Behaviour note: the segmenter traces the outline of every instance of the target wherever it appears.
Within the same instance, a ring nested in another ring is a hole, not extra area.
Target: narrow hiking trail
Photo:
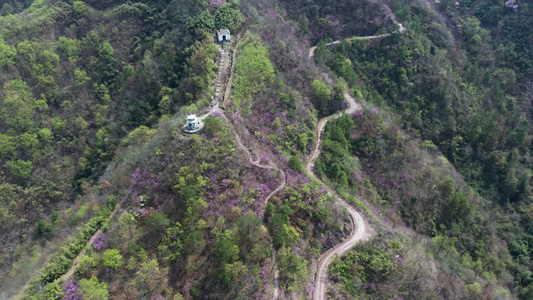
[[[274,169],[280,173],[280,183],[277,188],[268,195],[267,196],[262,204],[261,211],[264,212],[266,205],[273,196],[285,188],[286,184],[286,175],[284,171],[278,168],[270,160],[267,165],[263,165],[259,163],[259,157],[254,161],[252,153],[248,149],[242,142],[239,135],[234,131],[235,138],[237,143],[241,149],[243,149],[247,156],[250,164],[265,169]],[[276,250],[275,250],[272,242],[271,241],[272,253],[272,261],[274,262],[274,266],[273,270],[274,274],[274,282],[273,295],[272,299],[278,299],[279,293],[279,270],[277,266],[276,259]]]
[[[341,256],[354,246],[357,242],[366,240],[371,236],[362,217],[354,208],[327,185],[323,184],[327,192],[335,197],[342,206],[347,209],[353,228],[355,228],[345,240],[319,257],[315,283],[315,289],[313,293],[313,299],[327,299],[326,294],[328,282],[328,268],[334,257]],[[231,78],[234,72],[234,63],[230,61],[230,77],[227,84],[223,84],[227,68],[226,61],[226,48],[220,49],[221,57],[219,64],[219,70],[216,80],[215,96],[209,109],[199,119],[203,119],[217,112],[221,113],[224,119],[232,126],[234,126],[227,118],[220,106],[228,95],[232,82]],[[276,170],[279,174],[280,182],[276,189],[268,194],[264,201],[261,210],[263,210],[271,198],[286,187],[286,174],[271,161],[262,165],[258,155],[254,160],[254,154],[245,146],[236,130],[232,130],[237,144],[245,153],[249,163],[254,166],[267,170]],[[316,135],[314,147],[306,162],[306,169],[309,176],[321,182],[313,172],[315,162],[320,154],[322,134],[328,121],[339,118],[343,113],[336,114],[320,119],[316,128]],[[102,231],[99,229],[87,242],[86,246],[74,260],[70,269],[58,280],[65,281],[72,277],[86,249],[92,245]],[[273,250],[272,258],[274,262],[274,278],[273,299],[279,299],[279,271],[277,267],[275,250]],[[399,30],[388,34],[348,38],[346,41],[375,39],[385,37],[397,32],[404,33],[405,27],[394,19],[394,23],[399,26]],[[352,114],[363,109],[355,100],[345,91],[344,96],[348,103],[348,107],[344,112],[348,114]],[[108,221],[114,216],[120,207],[120,203],[108,217]],[[309,58],[313,57],[316,46],[309,48]],[[325,45],[328,46],[338,44],[342,41],[338,40]]]
[[[64,282],[71,278],[79,264],[81,260],[81,257],[85,254],[87,249],[93,245],[93,244],[102,232],[103,232],[101,228],[95,232],[87,242],[86,245],[80,252],[73,261],[71,268],[62,276],[56,281],[60,282]],[[111,220],[121,206],[122,202],[118,203],[114,209],[106,220],[104,224],[105,224],[110,220]]]
[[[329,194],[333,195],[342,206],[346,208],[351,220],[353,230],[347,238],[339,244],[330,249],[319,257],[315,281],[315,288],[313,292],[313,299],[318,300],[327,299],[327,287],[329,282],[328,269],[333,259],[337,256],[343,255],[360,241],[364,241],[369,239],[371,234],[365,222],[360,213],[355,210],[353,206],[343,199],[332,189],[328,186],[322,183],[316,176],[313,171],[315,162],[321,151],[322,134],[328,121],[336,119],[340,117],[343,113],[338,113],[323,118],[318,121],[315,133],[315,141],[313,149],[306,162],[306,170],[309,176],[321,182]],[[393,17],[393,22],[399,26],[398,30],[388,34],[377,35],[361,37],[354,37],[346,39],[347,41],[356,40],[365,40],[376,39],[388,36],[398,32],[403,33],[406,28]],[[362,111],[362,106],[356,102],[348,92],[344,92],[344,97],[348,104],[348,108],[343,112],[347,114],[352,114],[358,111]],[[309,49],[309,59],[313,58],[316,46],[314,46]],[[328,46],[339,44],[342,40],[338,40],[325,45]]]
[[[224,92],[228,87],[223,85],[226,75],[225,71],[229,65],[226,65],[226,50],[224,47],[219,49],[221,56],[219,64],[219,71],[215,81],[216,87],[215,92],[215,96],[208,111],[198,118],[203,119],[217,112],[221,113],[224,119],[232,126],[233,125],[227,118],[220,105],[224,100]],[[251,165],[267,170],[274,170],[280,173],[280,182],[276,189],[268,194],[262,204],[261,211],[264,211],[264,209],[269,200],[276,194],[285,188],[286,184],[286,176],[284,171],[279,168],[271,161],[266,164],[262,164],[258,155],[254,160],[254,156],[242,141],[236,130],[232,130],[235,136],[237,146],[244,151],[248,160]],[[86,249],[93,245],[93,244],[102,232],[101,228],[95,232],[87,242],[85,247],[80,252],[73,261],[72,265],[66,273],[58,279],[59,282],[63,282],[71,278],[79,265],[82,256],[86,253]],[[279,283],[278,277],[279,271],[275,263],[274,273],[274,299],[277,299]],[[112,219],[119,209],[122,203],[119,203],[108,217],[106,221],[107,222]],[[231,75],[233,75],[234,67],[231,67]],[[275,262],[275,250],[273,253],[273,261]],[[231,62],[229,66],[234,65]]]
[[[222,115],[222,116],[230,126],[234,126],[230,120],[227,117],[224,111],[220,106],[225,104],[225,100],[229,97],[229,95],[233,81],[233,77],[235,70],[235,64],[233,60],[235,56],[235,50],[230,60],[229,64],[226,64],[226,47],[222,46],[219,50],[221,54],[219,65],[219,71],[216,80],[216,84],[215,95],[210,108],[204,115],[200,116],[200,119],[204,119],[208,116],[218,112]],[[258,211],[264,212],[266,205],[272,197],[281,191],[286,187],[286,175],[284,171],[276,166],[272,161],[268,160],[267,164],[262,164],[258,154],[255,154],[256,158],[254,160],[254,155],[244,144],[241,138],[235,129],[233,127],[232,131],[234,134],[237,145],[243,150],[250,164],[256,167],[267,170],[276,170],[279,174],[280,182],[277,187],[266,196]],[[272,299],[278,299],[279,291],[279,270],[276,261],[276,252],[271,241],[272,251],[272,260],[274,264],[273,270],[274,274],[274,280],[273,295]],[[237,37],[237,41],[233,49],[236,50],[239,43],[240,33]],[[229,78],[226,78],[226,70],[229,66]]]
[[[220,51],[221,55],[219,66],[219,70],[216,81],[216,86],[215,95],[211,107],[204,115],[200,116],[200,119],[204,119],[208,116],[216,112],[220,112],[224,117],[225,120],[232,126],[234,126],[227,118],[224,111],[221,109],[220,104],[225,102],[225,92],[231,89],[231,81],[226,85],[222,85],[225,80],[226,69],[230,66],[230,78],[233,74],[234,70],[234,63],[230,62],[228,66],[225,62],[226,60],[226,51],[225,47],[221,47]],[[270,170],[274,170],[280,173],[280,183],[277,188],[268,195],[265,199],[261,211],[262,211],[272,196],[284,189],[286,185],[286,177],[285,172],[276,166],[270,159],[267,164],[261,164],[260,161],[259,155],[255,154],[257,158],[254,159],[254,155],[250,151],[244,144],[241,139],[236,130],[232,129],[237,145],[244,151],[248,160],[251,165],[264,169]]]

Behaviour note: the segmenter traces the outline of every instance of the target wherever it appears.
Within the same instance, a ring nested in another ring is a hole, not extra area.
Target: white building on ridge
[[[217,38],[219,43],[228,42],[232,39],[231,38],[230,31],[227,29],[220,29],[216,31],[217,35]]]

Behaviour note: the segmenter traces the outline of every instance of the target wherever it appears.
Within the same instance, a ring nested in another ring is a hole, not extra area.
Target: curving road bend
[[[330,195],[334,195],[342,206],[346,208],[351,220],[353,230],[345,240],[319,257],[316,277],[315,281],[315,289],[313,293],[313,299],[326,299],[326,293],[328,281],[328,267],[335,256],[341,256],[354,246],[358,242],[366,239],[370,236],[365,223],[361,215],[349,204],[343,199],[333,190],[329,186],[323,185]],[[321,148],[320,146],[323,133],[326,123],[330,120],[339,118],[343,114],[340,113],[319,119],[316,130],[315,145],[307,160],[306,167],[309,176],[314,178],[319,181],[313,171],[314,163],[320,154]],[[345,92],[344,96],[348,103],[348,107],[344,113],[351,114],[362,110],[361,105],[357,103],[349,93]]]
[[[327,299],[328,273],[329,266],[335,257],[343,255],[360,241],[366,240],[371,236],[361,215],[348,203],[343,199],[330,187],[323,184],[328,193],[335,196],[341,205],[346,208],[351,220],[353,230],[345,240],[319,257],[317,271],[315,281],[315,288],[313,292],[313,299],[318,300]],[[306,170],[309,176],[314,178],[319,181],[313,171],[314,165],[316,160],[320,154],[321,148],[321,139],[326,123],[330,120],[340,118],[341,112],[333,115],[320,119],[316,127],[314,147],[306,162]],[[406,28],[393,17],[393,22],[399,26],[398,30],[388,34],[377,35],[361,37],[354,37],[346,39],[347,41],[356,40],[364,40],[375,39],[389,36],[397,32],[403,33]],[[344,96],[348,103],[348,107],[344,113],[351,114],[362,110],[361,105],[357,103],[349,93],[345,91]],[[316,46],[309,48],[309,58],[313,58]],[[325,45],[328,46],[338,44],[342,41],[338,40]]]
[[[402,24],[395,19],[392,19],[394,23],[399,26],[398,30],[391,33],[383,34],[379,35],[365,36],[362,37],[358,36],[353,37],[344,39],[345,42],[346,41],[361,40],[365,40],[376,39],[386,37],[398,32],[403,33],[406,29]],[[314,52],[318,46],[314,46],[309,48],[309,58],[311,58],[314,56]],[[324,46],[329,46],[338,44],[342,42],[343,40],[336,40],[336,41],[329,43],[328,43]]]

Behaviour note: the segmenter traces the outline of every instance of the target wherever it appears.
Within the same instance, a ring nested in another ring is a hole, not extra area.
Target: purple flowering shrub
[[[62,286],[64,295],[62,299],[67,300],[83,300],[83,294],[79,288],[77,281],[78,280],[72,279],[70,279],[65,282],[64,282]]]
[[[106,249],[105,239],[105,235],[102,231],[102,233],[100,233],[96,239],[93,244],[93,248],[97,251],[101,251],[105,249]]]

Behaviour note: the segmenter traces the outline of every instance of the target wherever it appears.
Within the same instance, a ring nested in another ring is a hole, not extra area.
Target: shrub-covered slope
[[[528,3],[509,8],[492,1],[441,2],[437,7],[432,1],[304,1],[244,0],[102,1],[40,0],[32,1],[5,1],[0,11],[0,223],[0,270],[2,297],[82,299],[230,299],[309,298],[313,294],[317,257],[340,242],[352,230],[347,214],[334,203],[332,197],[303,174],[302,165],[313,147],[317,119],[343,109],[343,94],[348,87],[366,110],[329,122],[323,136],[321,157],[316,161],[316,174],[366,213],[377,235],[368,242],[357,246],[331,265],[329,298],[426,299],[531,298],[531,182],[530,135],[531,75],[530,31],[522,30],[531,20]],[[222,103],[226,110],[207,116],[202,134],[186,135],[180,130],[185,114],[209,111],[222,51],[213,43],[213,30],[224,27],[231,29],[233,42],[226,46],[222,91],[229,97]],[[324,42],[346,37],[372,35],[395,30],[392,13],[408,30],[373,40],[346,42],[327,48]],[[309,46],[318,45],[313,59],[309,59]]]
[[[409,226],[418,233],[404,241],[393,228],[382,233],[386,243],[373,243],[361,253],[354,252],[332,270],[333,279],[340,283],[332,292],[350,295],[372,295],[378,297],[421,297],[464,298],[516,296],[526,299],[531,298],[530,267],[529,232],[531,193],[530,160],[531,126],[527,118],[530,103],[528,67],[523,64],[517,65],[513,55],[502,55],[506,44],[521,55],[522,61],[529,54],[519,46],[527,37],[528,31],[505,32],[503,23],[528,22],[528,4],[516,13],[499,5],[491,8],[501,21],[497,27],[482,18],[483,11],[478,9],[482,3],[462,3],[444,2],[436,8],[430,2],[401,1],[389,3],[395,16],[407,27],[407,35],[396,34],[379,40],[347,42],[333,48],[319,47],[315,53],[318,62],[345,79],[355,92],[370,103],[367,113],[342,119],[328,129],[324,143],[324,154],[317,166],[322,173],[339,186],[356,190],[384,216],[387,226]],[[369,263],[385,264],[379,276],[367,277]],[[421,260],[418,267],[399,268],[399,257],[403,262]],[[408,243],[421,248],[415,251],[404,248]],[[434,273],[434,277],[429,281],[424,272]],[[416,280],[405,286],[410,277]],[[382,252],[388,253],[387,258],[380,256]]]

